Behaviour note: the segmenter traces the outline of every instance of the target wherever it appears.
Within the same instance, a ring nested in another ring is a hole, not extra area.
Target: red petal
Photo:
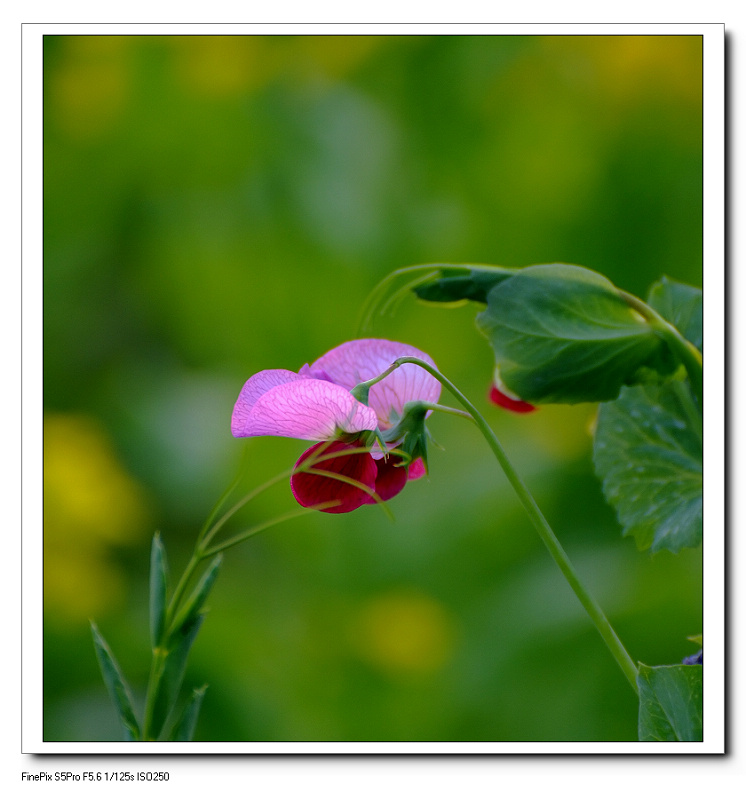
[[[370,500],[370,495],[362,489],[337,479],[298,471],[291,476],[291,489],[298,503],[306,508],[330,501],[338,501],[337,505],[321,510],[330,513],[346,513],[354,510]],[[376,463],[368,452],[341,455],[319,461],[314,468],[350,478],[375,491],[377,470]],[[296,464],[297,468],[321,449],[320,457],[359,447],[356,443],[349,444],[336,441],[331,443],[325,442],[314,445],[303,453]]]
[[[396,465],[393,458],[385,459],[381,458],[376,463],[378,472],[375,484],[375,491],[382,501],[386,501],[394,497],[403,489],[407,482],[407,469]],[[368,504],[376,502],[375,498],[369,497],[364,501]],[[396,459],[397,464],[401,459]]]
[[[535,406],[523,400],[513,398],[500,391],[497,387],[493,385],[490,390],[489,399],[492,403],[507,410],[517,413],[529,413],[537,410]]]

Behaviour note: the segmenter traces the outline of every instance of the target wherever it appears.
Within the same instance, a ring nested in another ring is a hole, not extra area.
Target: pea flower
[[[370,388],[366,405],[350,394],[354,387],[381,374],[398,358],[406,356],[419,358],[435,366],[429,355],[412,346],[381,339],[362,339],[347,342],[331,350],[311,364],[306,364],[297,372],[281,369],[264,370],[253,375],[243,386],[233,410],[231,430],[234,437],[277,436],[296,438],[317,442],[302,454],[295,466],[306,466],[306,471],[295,471],[291,478],[291,488],[298,503],[306,508],[333,501],[337,504],[321,510],[331,513],[345,513],[378,500],[387,500],[398,494],[408,481],[422,477],[427,472],[421,457],[407,462],[400,456],[384,454],[375,438],[382,436],[392,449],[398,443],[386,441],[386,431],[393,433],[406,413],[405,406],[414,402],[435,403],[440,397],[441,383],[415,364],[404,364]]]

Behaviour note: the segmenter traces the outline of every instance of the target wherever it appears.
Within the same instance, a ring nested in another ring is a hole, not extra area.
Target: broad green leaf
[[[607,500],[615,509],[625,535],[634,536],[640,549],[650,548],[653,552],[665,549],[676,552],[685,547],[696,547],[702,541],[702,457],[701,422],[689,385],[679,380],[658,386],[630,387],[624,389],[617,400],[600,406],[594,444],[594,464]]]
[[[118,713],[120,719],[131,740],[140,740],[140,728],[134,713],[130,690],[109,646],[103,638],[95,624],[90,622],[95,651],[106,687]]]
[[[413,290],[420,299],[432,302],[448,303],[469,300],[486,303],[488,292],[497,284],[516,274],[516,269],[497,267],[480,267],[464,266],[458,267],[441,268],[438,276],[426,282],[414,286]]]
[[[697,349],[702,350],[703,330],[703,312],[702,291],[694,287],[674,281],[665,276],[651,287],[647,300],[648,304],[669,322],[675,326],[683,336],[689,340]]]
[[[671,374],[678,362],[658,332],[623,299],[613,284],[600,274],[584,268],[565,264],[551,264],[528,267],[494,286],[487,295],[487,307],[477,318],[477,325],[491,343],[501,379],[511,392],[532,403],[569,403],[606,401],[616,398],[622,387]]]
[[[159,735],[168,717],[172,710],[182,683],[190,650],[198,633],[205,615],[199,615],[186,621],[183,626],[173,633],[169,638],[166,654],[158,684],[158,689],[153,706],[152,727],[155,737]]]
[[[203,698],[207,688],[206,684],[205,686],[193,690],[192,696],[186,704],[181,716],[175,725],[171,737],[171,741],[181,741],[185,742],[192,741]]]
[[[637,681],[640,698],[638,729],[639,741],[702,741],[703,735],[702,710],[702,665],[683,665],[650,667],[640,664]]]
[[[220,554],[213,559],[208,568],[201,577],[189,598],[177,616],[173,626],[175,630],[182,629],[186,623],[197,616],[200,612],[216,580],[220,566],[222,562],[222,555]]]
[[[150,623],[151,645],[154,649],[160,644],[164,632],[166,612],[167,578],[167,566],[165,549],[160,538],[160,534],[156,533],[153,539],[151,550],[150,573]]]

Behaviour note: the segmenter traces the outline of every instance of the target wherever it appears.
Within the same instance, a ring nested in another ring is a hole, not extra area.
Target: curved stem
[[[396,360],[385,374],[406,363],[416,364],[427,371],[443,384],[459,401],[469,413],[487,441],[538,533],[563,575],[596,627],[633,689],[637,693],[637,668],[612,627],[601,608],[582,583],[564,550],[527,487],[513,467],[498,439],[484,418],[472,403],[446,378],[436,369],[426,362],[414,357],[403,357]]]
[[[503,272],[505,268],[488,265],[476,264],[463,264],[435,262],[431,263],[407,266],[393,271],[380,281],[369,294],[363,305],[358,322],[358,329],[364,331],[368,329],[375,313],[383,314],[399,297],[423,283],[435,277],[444,270],[462,269],[466,272],[472,269],[477,269],[483,272]],[[394,292],[386,299],[386,295],[391,286],[402,278],[408,279],[413,273],[418,276]]]
[[[635,296],[622,290],[617,290],[619,295],[629,306],[635,310],[659,333],[683,364],[689,377],[694,393],[698,400],[702,403],[703,391],[703,358],[699,350],[680,333],[678,329],[647,304]]]
[[[201,546],[206,547],[215,535],[233,515],[251,500],[265,490],[291,475],[293,471],[292,469],[281,473],[258,487],[247,494],[225,513],[198,541],[195,549]]]
[[[199,545],[226,499],[230,496],[240,481],[242,475],[248,461],[248,447],[245,445],[239,468],[235,477],[231,483],[222,494],[206,519],[198,535],[196,545]]]
[[[475,423],[474,417],[470,413],[436,403],[430,403],[422,402],[421,405],[425,408],[433,411],[437,411],[468,419]]]
[[[261,523],[215,546],[204,552],[204,557],[215,555],[228,549],[277,524],[304,515],[313,511],[324,510],[338,505],[338,501],[328,501],[316,505],[292,511],[274,518],[269,521]]]
[[[319,463],[338,457],[337,453],[326,454],[321,448],[315,455],[314,459],[281,473],[248,493],[236,503],[208,530],[206,524],[198,537],[193,553],[174,591],[166,613],[166,622],[170,623],[178,610],[178,606],[196,569],[205,558],[227,549],[249,537],[240,535],[212,548],[208,547],[213,538],[233,515],[262,492],[296,472],[309,471]],[[298,511],[289,515],[278,517],[251,530],[256,532],[298,515]],[[359,447],[344,452],[348,455],[370,452],[368,447]],[[216,507],[217,509],[234,486],[224,493]],[[213,510],[211,517],[214,518],[217,510]],[[337,478],[343,480],[342,476],[333,475]],[[330,504],[322,504],[325,509]]]
[[[690,380],[694,394],[701,403],[703,398],[703,362],[701,354],[689,341],[685,339],[675,327],[666,323],[667,327],[661,331],[668,344],[684,365]]]

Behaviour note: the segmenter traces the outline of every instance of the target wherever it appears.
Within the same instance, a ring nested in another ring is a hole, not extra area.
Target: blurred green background
[[[360,336],[358,315],[369,290],[393,269],[424,262],[474,262],[514,266],[563,261],[595,268],[624,289],[642,295],[661,274],[702,286],[701,38],[697,37],[557,36],[46,36],[44,55],[45,739],[106,740],[121,736],[95,662],[87,620],[94,617],[142,700],[149,662],[146,596],[150,537],[161,530],[175,575],[184,567],[199,528],[249,447],[245,490],[290,467],[306,445],[286,439],[233,440],[228,427],[233,404],[245,379],[262,368],[297,369],[343,341]],[[274,529],[229,552],[189,665],[185,688],[209,683],[196,738],[210,740],[627,740],[636,738],[636,701],[626,681],[553,565],[477,430],[457,418],[435,417],[430,428],[443,450],[432,452],[430,478],[412,484],[390,504],[395,524],[373,506],[345,515],[313,514]],[[593,406],[549,407],[523,418],[486,405],[492,351],[473,326],[475,307],[431,308],[410,298],[365,334],[412,343],[430,353],[446,375],[481,405],[585,581],[602,604],[633,657],[649,664],[675,663],[695,649],[685,638],[701,632],[701,552],[639,554],[605,503],[590,460]],[[285,482],[250,504],[229,526],[232,533],[295,507]]]

